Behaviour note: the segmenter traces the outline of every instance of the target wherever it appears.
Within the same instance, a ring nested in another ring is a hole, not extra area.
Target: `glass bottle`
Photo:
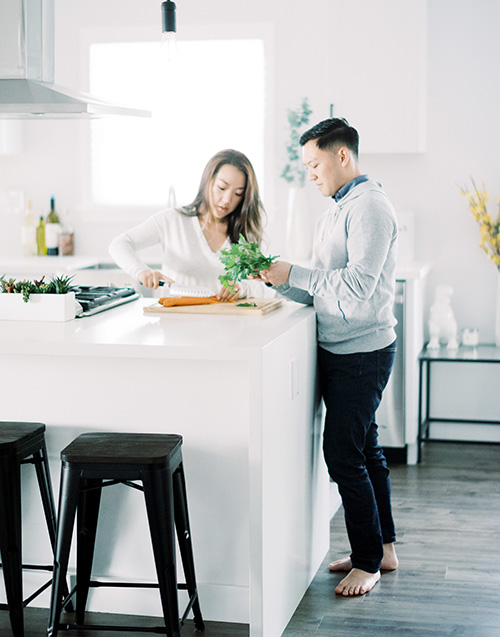
[[[69,214],[66,209],[64,216],[64,220],[61,226],[61,231],[59,234],[59,256],[66,256],[74,254],[74,232],[70,222]]]
[[[52,256],[57,256],[59,252],[58,243],[59,245],[59,234],[61,230],[60,220],[55,210],[55,199],[52,195],[50,205],[50,211],[46,219],[45,232],[47,255]]]
[[[36,230],[37,256],[44,256],[47,254],[47,250],[45,236],[45,223],[43,217],[44,216],[40,216],[40,220]]]
[[[32,203],[29,199],[27,207],[22,224],[22,244],[24,256],[33,256],[37,255],[37,251],[36,232],[37,224],[35,216],[32,211]]]

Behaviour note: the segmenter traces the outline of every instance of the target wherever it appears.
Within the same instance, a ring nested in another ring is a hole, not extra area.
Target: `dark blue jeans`
[[[351,547],[352,566],[372,573],[379,571],[383,553],[383,544],[395,541],[395,531],[391,506],[390,472],[382,449],[378,444],[378,436],[375,415],[391,372],[395,356],[396,342],[385,348],[371,352],[350,354],[333,354],[319,347],[318,355],[321,389],[326,408],[323,448],[325,460],[331,477],[338,485],[344,509],[347,532]]]

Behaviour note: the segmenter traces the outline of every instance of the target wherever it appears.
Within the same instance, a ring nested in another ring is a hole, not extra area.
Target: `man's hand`
[[[269,269],[260,271],[258,276],[251,277],[262,281],[265,283],[269,283],[274,286],[278,286],[287,283],[289,279],[289,275],[292,264],[282,261],[276,261]]]

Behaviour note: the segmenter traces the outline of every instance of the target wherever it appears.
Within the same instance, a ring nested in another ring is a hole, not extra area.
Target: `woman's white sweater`
[[[221,284],[218,277],[224,273],[224,267],[219,259],[220,251],[212,251],[203,233],[198,217],[185,215],[174,209],[168,209],[159,212],[132,229],[117,236],[109,245],[109,253],[119,267],[136,280],[140,273],[151,269],[140,255],[140,251],[159,244],[162,251],[162,261],[161,272],[181,286],[199,286],[208,288],[215,294],[220,290]],[[259,282],[242,281],[241,285],[245,296],[264,296],[266,288]],[[220,249],[225,249],[229,247],[228,239]]]

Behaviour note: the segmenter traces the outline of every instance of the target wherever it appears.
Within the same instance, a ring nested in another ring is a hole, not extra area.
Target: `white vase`
[[[495,342],[496,346],[500,347],[500,267],[497,274],[497,286],[496,305],[495,328]]]
[[[291,187],[288,196],[288,203],[286,225],[286,258],[294,262],[304,262],[310,260],[312,249],[312,237],[311,220],[308,211],[306,193],[304,187]]]

